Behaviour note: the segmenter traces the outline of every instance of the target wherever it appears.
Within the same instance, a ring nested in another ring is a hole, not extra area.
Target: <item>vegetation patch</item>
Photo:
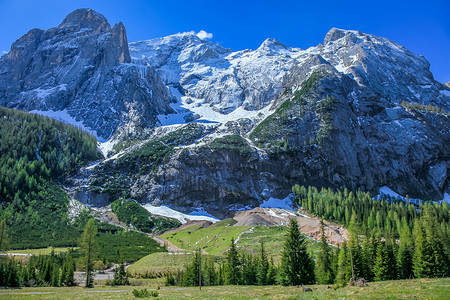
[[[178,220],[159,216],[155,216],[150,213],[138,203],[132,200],[128,199],[119,199],[111,203],[111,209],[117,216],[119,220],[136,228],[144,232],[150,233],[154,231],[161,232],[171,229],[176,228],[182,224]]]

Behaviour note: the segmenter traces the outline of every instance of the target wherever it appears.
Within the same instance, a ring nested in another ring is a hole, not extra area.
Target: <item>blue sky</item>
[[[263,0],[255,1],[235,0],[221,1],[161,1],[116,0],[90,1],[43,0],[36,1],[0,0],[0,51],[8,51],[13,42],[32,28],[47,29],[58,25],[68,13],[78,8],[89,7],[101,12],[112,24],[122,21],[126,27],[129,41],[135,41],[160,37],[179,32],[204,30],[213,34],[212,40],[234,50],[255,49],[268,37],[275,38],[288,46],[306,48],[321,43],[327,31],[333,27],[358,30],[380,36],[386,37],[427,58],[431,64],[431,69],[436,79],[442,82],[450,81],[450,0],[412,1],[381,0],[375,1],[313,1],[267,1]]]

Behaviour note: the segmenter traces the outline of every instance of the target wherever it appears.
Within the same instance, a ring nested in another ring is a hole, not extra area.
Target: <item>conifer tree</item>
[[[388,279],[389,278],[389,274],[388,255],[384,244],[380,242],[378,242],[377,246],[376,257],[373,269],[374,276],[374,280],[377,281],[383,281]]]
[[[93,287],[93,278],[92,274],[93,268],[93,263],[97,245],[96,244],[97,227],[95,226],[94,219],[90,218],[85,226],[84,231],[81,237],[80,242],[80,247],[85,256],[85,262],[86,278],[85,287]]]
[[[403,218],[401,227],[399,244],[399,248],[397,256],[397,260],[398,278],[401,279],[410,279],[413,275],[413,241],[410,229],[405,218]]]
[[[284,243],[281,262],[280,277],[281,284],[286,286],[291,285],[309,284],[314,283],[315,279],[314,266],[314,262],[309,255],[306,248],[306,244],[304,236],[300,233],[296,219],[292,218],[290,221],[289,232]]]
[[[335,282],[340,286],[345,286],[348,282],[351,276],[351,272],[349,272],[348,263],[349,261],[347,244],[348,243],[344,242],[339,251],[337,269]]]
[[[268,281],[267,279],[268,275],[269,268],[269,264],[266,253],[265,254],[264,242],[261,242],[260,247],[260,254],[258,267],[257,274],[257,284],[260,285],[267,285]]]
[[[235,285],[239,284],[241,279],[240,264],[238,253],[236,248],[235,245],[234,239],[232,237],[230,249],[228,250],[226,266],[225,273],[225,284],[230,285]]]
[[[433,276],[432,270],[433,264],[432,250],[428,242],[426,237],[425,232],[420,221],[416,219],[414,225],[414,235],[415,239],[414,248],[413,271],[416,278],[424,278]]]
[[[320,224],[321,228],[321,237],[320,248],[319,252],[317,256],[316,264],[316,268],[317,282],[320,284],[330,284],[334,282],[334,277],[332,266],[332,261],[331,257],[330,248],[327,242],[324,229],[324,223],[322,219]]]

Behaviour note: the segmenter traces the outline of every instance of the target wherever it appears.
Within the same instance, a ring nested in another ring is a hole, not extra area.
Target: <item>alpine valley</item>
[[[153,207],[163,205],[182,212],[203,211],[217,218],[229,217],[236,210],[257,206],[271,198],[284,199],[291,193],[294,185],[357,189],[377,195],[382,187],[388,187],[399,194],[413,198],[438,201],[450,194],[450,88],[434,79],[426,59],[387,39],[353,30],[331,29],[326,35],[322,44],[306,49],[288,47],[269,37],[255,50],[233,51],[189,32],[148,40],[129,43],[124,25],[120,23],[111,27],[104,16],[90,9],[79,9],[68,15],[59,26],[46,30],[32,29],[11,45],[10,52],[0,57],[0,105],[55,118],[88,131],[96,137],[105,158],[98,160],[94,154],[73,172],[56,180],[69,197],[100,208],[120,198],[131,199]],[[39,144],[34,154],[39,158]]]

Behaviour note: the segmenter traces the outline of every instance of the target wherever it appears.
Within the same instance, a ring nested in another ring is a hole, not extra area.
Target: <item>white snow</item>
[[[47,111],[33,110],[29,112],[49,117],[65,123],[70,124],[81,129],[89,132],[98,138],[96,139],[99,140],[96,131],[94,131],[85,126],[82,121],[78,121],[76,120],[68,114],[67,110],[65,109],[66,110],[56,111],[50,111],[52,110]]]
[[[386,186],[382,186],[384,187],[381,187],[379,191],[381,193],[379,194],[384,194],[389,196],[397,198],[401,197],[400,195],[388,187]]]
[[[272,197],[265,201],[259,206],[262,208],[276,208],[290,210],[292,211],[293,210],[291,197],[293,197],[293,194],[289,194],[286,198],[282,199],[272,198],[274,197]]]
[[[447,97],[450,97],[450,91],[446,90],[443,90],[439,92],[441,93],[441,94]]]
[[[191,220],[205,220],[210,221],[214,223],[220,220],[208,214],[201,207],[195,210],[189,214],[185,214],[172,209],[167,206],[154,206],[148,203],[142,206],[151,213],[157,215],[173,218],[177,219],[183,224]]]

